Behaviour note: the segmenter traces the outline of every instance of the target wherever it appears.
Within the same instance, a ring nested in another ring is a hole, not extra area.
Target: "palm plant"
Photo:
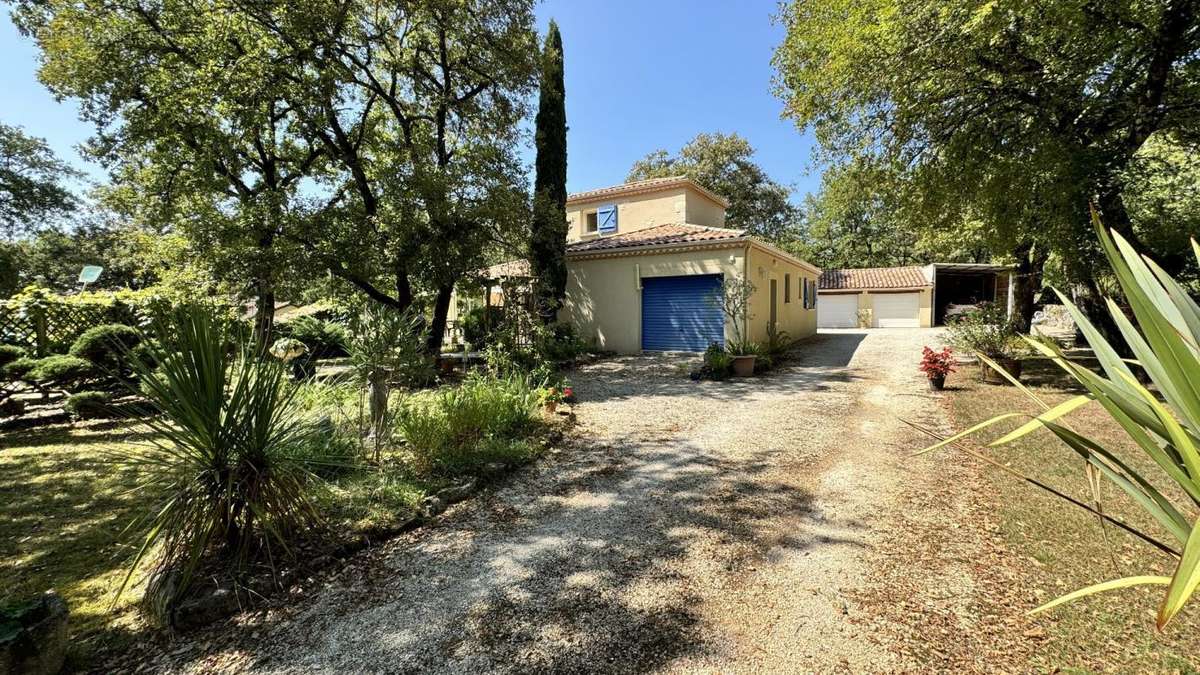
[[[1009,378],[1044,411],[1026,424],[988,444],[994,448],[1045,427],[1085,460],[1095,492],[1102,478],[1111,481],[1151,515],[1173,541],[1163,542],[1146,532],[1058,492],[1027,476],[1020,477],[1061,497],[1155,546],[1176,561],[1172,576],[1144,575],[1122,578],[1090,586],[1051,601],[1032,611],[1039,612],[1078,598],[1105,591],[1140,585],[1163,585],[1167,587],[1155,621],[1160,629],[1182,609],[1200,583],[1200,519],[1195,518],[1200,496],[1200,308],[1179,283],[1148,258],[1141,256],[1118,233],[1106,231],[1093,209],[1093,223],[1133,315],[1131,320],[1111,297],[1106,305],[1136,360],[1124,361],[1082,312],[1060,292],[1059,296],[1094,349],[1103,373],[1098,373],[1067,359],[1057,345],[1045,338],[1025,338],[1032,348],[1052,360],[1088,392],[1053,406]],[[1072,411],[1094,400],[1120,425],[1134,443],[1160,470],[1153,476],[1135,470],[1116,451],[1071,428],[1062,418]],[[944,447],[994,424],[1021,415],[1010,413],[995,417],[926,449]],[[1141,366],[1153,386],[1153,391],[1136,378],[1131,365]],[[1200,249],[1193,240],[1194,251],[1200,261]]]
[[[169,570],[180,573],[167,601],[172,602],[185,592],[198,567],[213,554],[218,554],[237,571],[256,552],[276,541],[286,552],[288,535],[318,520],[305,486],[310,475],[304,457],[293,450],[307,441],[314,427],[293,406],[295,390],[288,381],[285,364],[277,360],[260,358],[249,335],[201,308],[180,310],[157,326],[162,347],[156,370],[137,358],[130,361],[139,382],[135,386],[154,409],[143,421],[153,432],[152,448],[124,458],[139,470],[138,490],[151,502],[147,514],[130,527],[143,533],[143,540],[120,589],[124,589],[138,566],[153,550],[158,554],[155,577]]]
[[[354,375],[369,392],[369,406],[372,432],[374,439],[374,458],[378,463],[388,427],[387,416],[391,382],[398,380],[411,383],[432,379],[432,370],[428,360],[421,350],[423,343],[423,320],[420,314],[410,311],[401,312],[378,303],[370,303],[351,320],[349,340],[347,344]]]

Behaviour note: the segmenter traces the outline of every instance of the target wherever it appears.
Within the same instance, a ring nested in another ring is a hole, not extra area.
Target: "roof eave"
[[[747,237],[738,238],[684,242],[675,242],[664,244],[642,245],[634,245],[615,247],[590,249],[581,251],[567,252],[566,257],[570,259],[579,259],[613,257],[651,253],[671,252],[678,250],[713,250],[729,248],[736,248],[744,246],[751,240]]]

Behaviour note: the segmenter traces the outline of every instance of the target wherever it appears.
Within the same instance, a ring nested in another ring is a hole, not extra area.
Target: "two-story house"
[[[736,334],[715,299],[725,277],[747,278],[754,286],[743,334],[754,341],[765,341],[771,324],[795,339],[815,333],[818,268],[741,231],[724,227],[727,201],[684,176],[641,181],[569,195],[567,206],[569,229],[567,251],[568,280],[565,303],[558,317],[574,324],[583,338],[595,341],[600,348],[628,354],[643,351],[700,351],[713,343],[724,344]],[[527,274],[528,265],[518,261],[492,267],[490,275]]]

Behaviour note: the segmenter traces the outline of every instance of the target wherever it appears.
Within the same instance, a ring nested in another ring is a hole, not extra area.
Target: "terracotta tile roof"
[[[472,275],[488,279],[495,279],[509,277],[527,277],[532,276],[530,264],[527,259],[515,259],[475,270]]]
[[[702,243],[742,239],[746,231],[687,224],[665,224],[627,233],[595,238],[568,244],[567,253],[576,253],[635,248],[676,244]]]
[[[730,205],[727,199],[702,186],[688,177],[680,175],[671,177],[649,179],[581,192],[568,195],[567,204],[593,201],[612,197],[645,193],[686,186],[692,188],[726,208]]]
[[[905,266],[902,267],[825,269],[819,279],[819,290],[857,290],[911,288],[932,286],[931,282],[926,278],[920,266]]]

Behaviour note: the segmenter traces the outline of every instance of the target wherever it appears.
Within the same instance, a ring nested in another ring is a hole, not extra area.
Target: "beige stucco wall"
[[[725,227],[725,208],[695,191],[689,190],[686,196],[686,223],[716,227]]]
[[[744,269],[745,247],[736,248],[625,256],[610,258],[568,260],[568,280],[565,305],[559,316],[560,320],[573,322],[583,339],[592,340],[602,349],[625,353],[638,353],[641,349],[641,295],[639,279],[649,277],[707,274],[741,275]],[[727,320],[726,339],[731,340],[733,335]]]
[[[605,197],[567,204],[568,232],[568,241],[572,242],[587,238],[594,238],[599,235],[584,233],[584,214],[606,205],[616,205],[618,209],[618,229],[616,235],[665,224],[686,223],[710,226],[723,226],[725,221],[724,208],[693,189],[685,186],[646,194]]]
[[[832,291],[822,291],[819,296],[858,294],[858,306],[860,321],[860,327],[870,327],[874,324],[873,311],[875,293],[867,291],[858,292]],[[918,291],[920,295],[919,318],[920,327],[932,327],[933,309],[932,305],[933,297],[932,287]],[[903,293],[916,292],[914,290],[896,291]]]
[[[749,325],[748,338],[759,343],[767,341],[770,318],[770,304],[771,280],[776,279],[777,296],[776,303],[778,329],[787,333],[790,339],[796,340],[816,333],[816,315],[815,302],[812,309],[804,309],[801,279],[807,278],[815,290],[819,274],[795,263],[790,259],[757,246],[751,246],[748,259],[747,275],[755,289],[750,304],[748,321]],[[791,279],[791,302],[785,302],[785,281],[789,274]]]

